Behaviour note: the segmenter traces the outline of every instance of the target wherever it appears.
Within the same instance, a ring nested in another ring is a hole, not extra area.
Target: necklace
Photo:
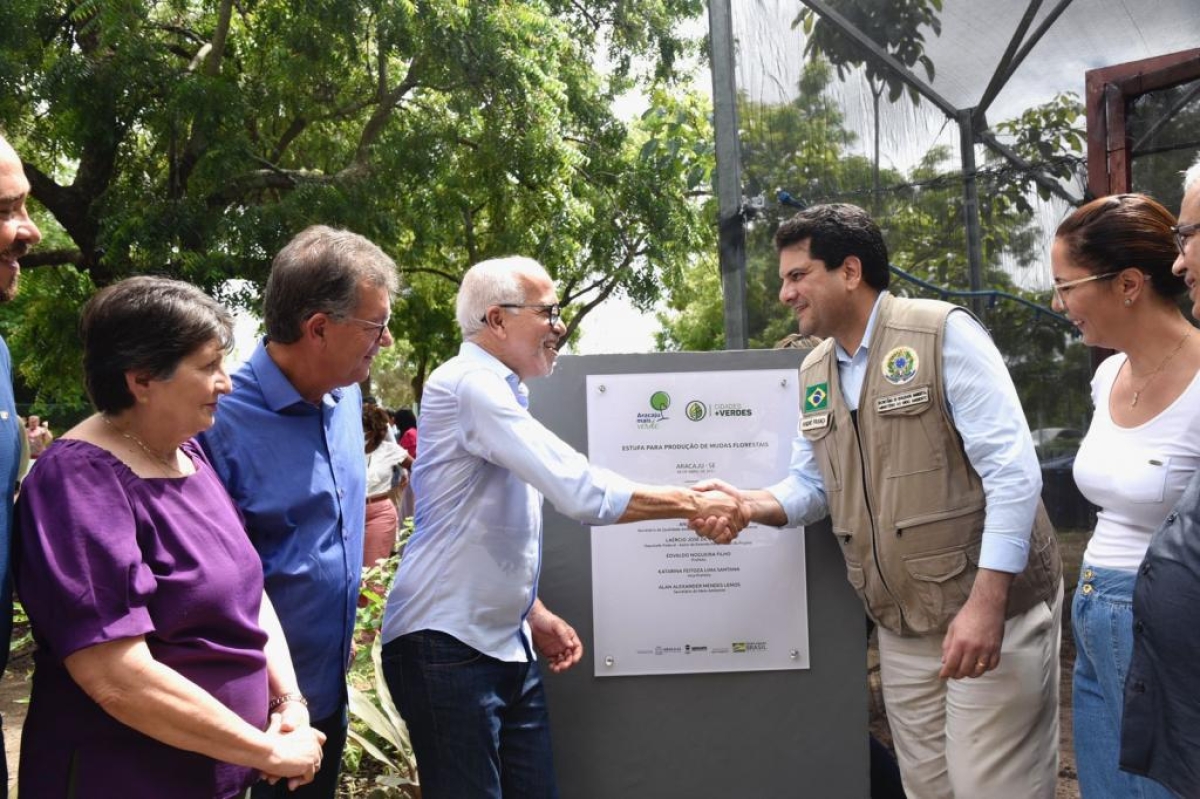
[[[1130,408],[1135,408],[1138,403],[1140,396],[1144,391],[1163,369],[1175,356],[1182,348],[1184,344],[1190,336],[1193,329],[1189,325],[1189,328],[1176,346],[1146,379],[1140,388],[1133,390],[1133,396],[1130,404]],[[1130,370],[1130,382],[1132,383],[1133,374],[1131,365]]]
[[[178,468],[177,461],[173,463],[169,460],[157,454],[137,436],[116,426],[106,414],[101,414],[101,418],[104,422],[108,426],[126,439],[131,441],[135,444],[149,457],[177,475],[183,476],[182,471]]]

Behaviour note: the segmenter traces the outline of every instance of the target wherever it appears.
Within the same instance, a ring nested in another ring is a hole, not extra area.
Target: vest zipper
[[[878,531],[870,497],[871,493],[868,484],[868,476],[858,420],[856,412],[852,412],[852,420],[860,462],[860,469],[863,485],[863,496],[868,512],[868,517],[871,527],[871,542],[874,565],[884,589],[899,611],[901,632],[907,626],[902,605],[888,584],[880,564],[878,541]]]

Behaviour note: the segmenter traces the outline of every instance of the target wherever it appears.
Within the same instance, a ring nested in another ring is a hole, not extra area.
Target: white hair
[[[486,326],[484,319],[489,307],[501,304],[518,304],[526,301],[526,285],[522,278],[551,280],[543,265],[531,258],[520,256],[511,256],[483,261],[471,267],[464,276],[457,295],[456,306],[456,317],[463,339],[470,340],[479,334]]]
[[[1200,154],[1198,154],[1197,159],[1190,168],[1186,170],[1184,178],[1183,186],[1185,194],[1200,186]]]

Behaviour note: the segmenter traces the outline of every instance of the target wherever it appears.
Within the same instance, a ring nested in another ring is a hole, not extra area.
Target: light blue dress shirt
[[[562,514],[592,525],[612,524],[625,512],[635,484],[608,470],[596,467],[532,417],[527,410],[527,392],[515,373],[475,343],[465,342],[456,356],[434,371],[425,386],[419,428],[421,453],[415,462],[412,481],[416,501],[415,526],[389,596],[383,623],[384,642],[424,629],[441,631],[492,657],[509,662],[526,662],[530,642],[527,615],[536,597],[542,554],[542,504],[543,494]]]
[[[327,393],[318,406],[303,399],[260,343],[248,361],[232,376],[233,392],[220,400],[214,426],[199,436],[203,447],[244,518],[249,538],[262,559],[266,591],[276,610],[287,639],[299,686],[309,703],[310,717],[319,721],[336,713],[346,700],[345,679],[356,612],[362,564],[366,482],[360,387],[353,385]]]
[[[947,318],[943,346],[943,378],[948,410],[962,439],[968,460],[982,479],[986,500],[986,512],[979,566],[1015,574],[1023,571],[1028,557],[1029,541],[1042,485],[1041,474],[1032,439],[1014,386],[999,352],[984,328],[967,312],[951,312]],[[794,440],[788,477],[767,489],[787,512],[789,527],[818,521],[828,513],[822,478],[809,441],[799,434]],[[888,292],[881,292],[871,313],[860,346],[852,356],[835,342],[835,348],[843,397],[850,408],[856,410],[866,374],[870,345],[882,297]]]

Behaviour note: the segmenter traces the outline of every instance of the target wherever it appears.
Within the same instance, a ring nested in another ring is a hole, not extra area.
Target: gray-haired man
[[[252,795],[334,798],[347,724],[346,671],[350,656],[362,560],[365,504],[365,477],[359,382],[367,377],[378,350],[393,343],[387,326],[398,281],[394,262],[371,242],[354,233],[316,225],[300,233],[276,256],[264,295],[265,339],[233,377],[233,392],[222,400],[215,426],[202,436],[203,445],[246,521],[248,535],[262,558],[267,592],[275,606],[288,641],[303,697],[273,697],[272,702],[285,716],[311,714],[312,726],[327,734],[321,770],[312,783],[290,794],[282,782],[272,788],[260,782]]]

